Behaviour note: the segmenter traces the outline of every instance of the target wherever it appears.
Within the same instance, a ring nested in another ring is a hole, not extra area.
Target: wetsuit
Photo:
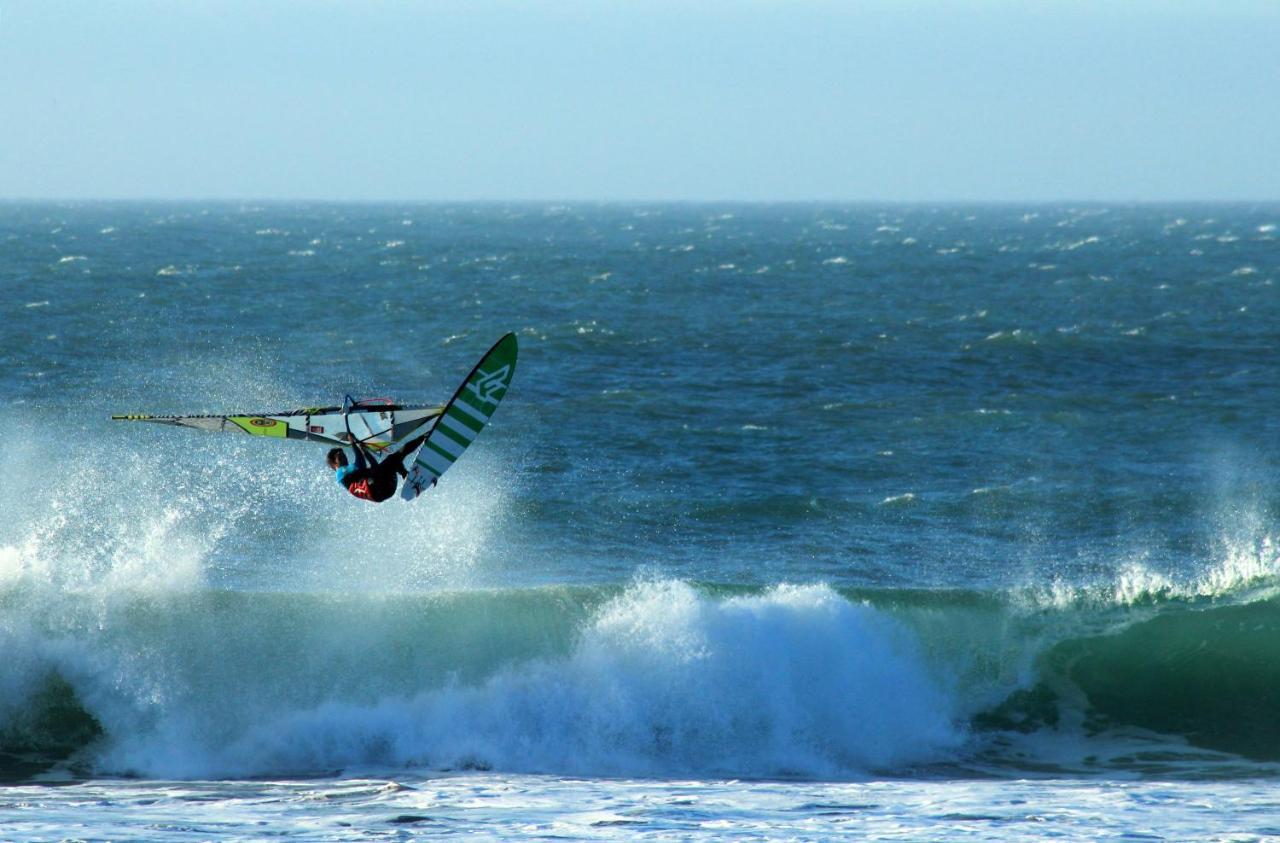
[[[376,503],[384,501],[393,496],[398,485],[398,477],[408,474],[403,465],[404,459],[418,448],[425,439],[425,435],[407,443],[403,448],[379,462],[362,443],[356,442],[352,445],[356,464],[339,467],[335,473],[337,481],[353,496]]]

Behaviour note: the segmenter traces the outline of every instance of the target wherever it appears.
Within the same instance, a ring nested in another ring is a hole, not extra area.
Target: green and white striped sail
[[[514,374],[517,355],[517,340],[513,332],[503,337],[484,355],[447,404],[418,453],[400,494],[406,500],[413,500],[438,479],[466,449],[485,426],[505,394]]]

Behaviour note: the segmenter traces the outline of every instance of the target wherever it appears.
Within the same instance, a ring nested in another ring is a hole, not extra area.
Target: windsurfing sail
[[[346,414],[341,406],[317,407],[281,412],[211,415],[172,416],[137,414],[112,415],[112,420],[149,422],[214,431],[228,431],[275,438],[313,441],[333,445],[347,445],[354,439],[362,442],[372,449],[381,450],[425,430],[443,412],[444,406],[408,405],[396,404],[384,399],[366,400],[352,404]]]

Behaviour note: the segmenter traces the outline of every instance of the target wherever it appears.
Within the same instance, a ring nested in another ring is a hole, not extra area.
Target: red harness
[[[369,480],[366,478],[351,483],[346,486],[347,489],[352,495],[365,500],[373,501],[372,495],[369,486]]]

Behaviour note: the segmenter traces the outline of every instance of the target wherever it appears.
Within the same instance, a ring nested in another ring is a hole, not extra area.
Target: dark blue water
[[[81,770],[159,775],[259,775],[383,764],[596,774],[848,775],[869,769],[1014,770],[1067,760],[1006,752],[1009,736],[1067,730],[1072,716],[1101,730],[1137,729],[1262,763],[1280,758],[1280,732],[1267,725],[1280,634],[1274,599],[1280,375],[1280,206],[249,205],[0,205],[0,422],[8,432],[0,541],[0,636],[14,657],[0,668],[0,733],[10,756],[73,757]],[[345,496],[325,473],[322,447],[109,422],[110,413],[260,412],[339,402],[344,393],[443,402],[480,354],[508,329],[519,334],[517,378],[490,428],[433,492],[415,504],[373,507]]]
[[[488,438],[523,487],[512,520],[529,566],[504,574],[553,581],[611,580],[647,563],[683,576],[735,583],[817,578],[842,583],[965,585],[1105,572],[1136,551],[1175,571],[1204,562],[1240,507],[1266,510],[1275,498],[1277,368],[1272,363],[1280,335],[1275,206],[1099,207],[945,207],[139,206],[4,207],[4,390],[25,418],[47,413],[101,444],[107,411],[250,411],[334,401],[348,391],[438,402],[491,340],[510,328],[523,342],[518,400]],[[171,435],[129,430],[139,448]],[[268,542],[245,552],[275,555]]]

